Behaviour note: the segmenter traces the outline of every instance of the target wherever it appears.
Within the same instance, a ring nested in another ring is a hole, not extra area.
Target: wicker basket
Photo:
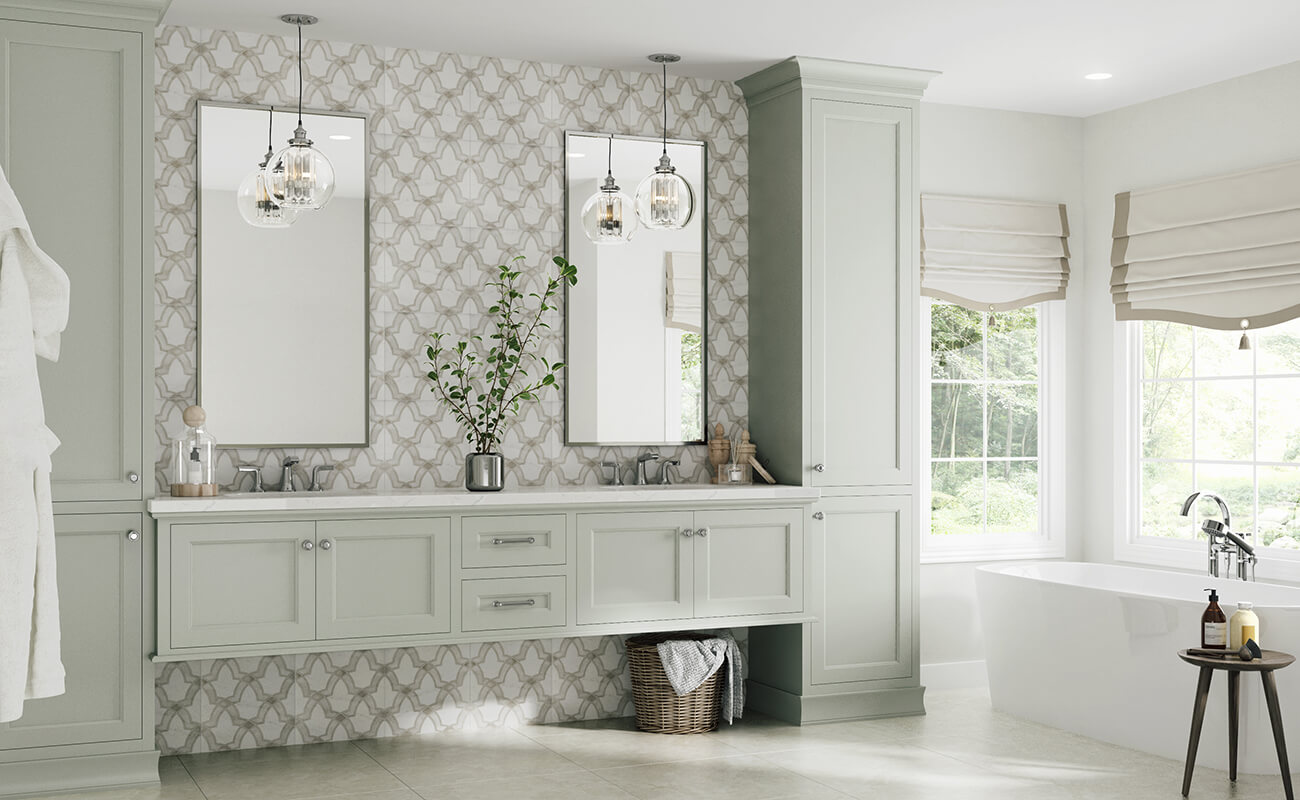
[[[626,647],[633,689],[637,728],[643,731],[668,734],[690,734],[707,732],[716,729],[719,720],[723,670],[719,669],[694,690],[685,696],[678,696],[667,678],[656,645],[664,641],[679,639],[703,640],[711,636],[693,633],[641,634],[627,640]]]

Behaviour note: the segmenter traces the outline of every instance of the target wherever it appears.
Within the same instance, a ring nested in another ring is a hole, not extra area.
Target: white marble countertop
[[[678,484],[670,486],[651,486],[535,488],[520,488],[496,492],[476,493],[454,489],[432,491],[356,492],[235,493],[209,497],[158,497],[149,501],[148,508],[154,517],[177,515],[231,512],[351,510],[356,509],[444,509],[623,504],[707,504],[715,502],[756,501],[779,501],[808,502],[821,496],[818,488],[780,485],[717,486],[705,484]]]

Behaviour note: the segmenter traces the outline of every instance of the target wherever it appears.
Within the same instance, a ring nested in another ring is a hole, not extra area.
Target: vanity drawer
[[[566,580],[564,576],[463,580],[462,583],[462,631],[480,631],[543,627],[561,627],[565,625],[567,603]]]
[[[557,565],[566,564],[566,517],[562,514],[532,515],[465,517],[462,521],[462,566],[468,568]]]

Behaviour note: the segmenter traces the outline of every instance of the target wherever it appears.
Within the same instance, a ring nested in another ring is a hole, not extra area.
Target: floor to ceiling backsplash
[[[660,75],[310,40],[305,44],[305,107],[365,112],[370,120],[370,447],[291,451],[306,463],[335,463],[335,486],[373,490],[450,488],[461,483],[465,442],[454,423],[442,413],[425,383],[424,335],[433,329],[468,333],[482,320],[484,271],[518,254],[538,268],[563,251],[563,132],[578,130],[654,136],[661,132]],[[164,26],[158,30],[156,106],[156,300],[157,486],[164,491],[166,443],[182,430],[181,411],[196,399],[196,101],[206,100],[291,106],[298,97],[292,38]],[[747,110],[735,84],[669,76],[669,123],[673,136],[704,140],[708,146],[708,419],[732,428],[747,416]],[[598,460],[634,457],[633,448],[571,448],[563,445],[562,392],[553,392],[525,412],[503,440],[508,486],[593,484],[599,482]],[[217,480],[229,486],[240,462],[275,469],[285,450],[220,451]],[[704,447],[679,448],[683,478],[704,481]],[[564,348],[558,323],[542,354],[558,360]],[[266,404],[268,413],[294,413],[271,398],[249,398]],[[220,419],[209,423],[220,442]]]
[[[424,383],[422,338],[431,329],[469,333],[487,304],[479,293],[485,270],[519,254],[538,267],[563,250],[563,133],[566,129],[657,136],[661,125],[659,75],[309,40],[305,44],[305,108],[369,114],[370,184],[370,447],[357,449],[220,451],[217,479],[228,486],[238,463],[274,468],[288,451],[310,464],[335,463],[337,486],[355,489],[428,489],[460,485],[464,444],[455,424],[441,413]],[[464,728],[617,716],[632,712],[622,639],[595,637],[198,661],[157,665],[157,744],[164,753],[199,752]],[[165,492],[165,444],[182,429],[181,411],[196,398],[196,103],[201,100],[286,105],[296,102],[295,41],[282,37],[162,26],[156,47],[156,389],[157,487]],[[671,134],[708,143],[709,417],[731,429],[747,416],[747,111],[734,83],[668,77]],[[634,456],[630,448],[571,448],[563,446],[562,395],[558,391],[527,411],[504,439],[508,486],[594,484],[600,479],[594,461]],[[704,481],[703,447],[662,451],[682,460],[683,478]],[[542,354],[559,359],[564,344],[557,331]],[[262,397],[269,413],[294,413]]]

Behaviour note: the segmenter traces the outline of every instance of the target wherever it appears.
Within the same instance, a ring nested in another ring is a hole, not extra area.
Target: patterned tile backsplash
[[[430,329],[472,334],[490,303],[480,293],[486,270],[519,254],[538,267],[563,250],[563,135],[566,129],[657,136],[662,126],[659,75],[322,41],[305,42],[305,107],[369,114],[371,220],[370,447],[291,451],[306,464],[335,463],[334,485],[356,490],[427,489],[460,485],[465,444],[455,424],[439,409],[425,383],[424,336]],[[295,42],[291,38],[162,26],[156,46],[156,393],[157,487],[165,491],[165,446],[182,428],[181,411],[196,399],[196,102],[201,100],[286,105],[296,102]],[[735,84],[669,76],[669,123],[674,137],[704,140],[708,146],[709,420],[733,428],[747,416],[747,110]],[[561,392],[552,392],[526,411],[504,440],[508,487],[596,484],[601,460],[634,458],[635,448],[565,447]],[[217,481],[230,486],[238,463],[260,464],[269,475],[288,450],[220,450]],[[684,480],[705,480],[705,447],[665,448],[664,457],[681,458]],[[558,324],[542,355],[559,360],[564,347]],[[220,420],[211,423],[220,442]]]
[[[275,746],[464,729],[549,723],[632,715],[634,705],[622,637],[585,637],[229,659],[160,664],[156,676],[156,742],[163,755]],[[744,653],[747,649],[747,629],[732,631]]]
[[[486,306],[478,292],[485,270],[517,254],[536,266],[562,251],[563,131],[578,130],[654,136],[660,132],[659,75],[322,41],[305,42],[305,108],[367,112],[369,119],[371,218],[370,447],[291,451],[309,464],[335,463],[337,486],[353,489],[428,489],[460,485],[463,453],[462,438],[423,385],[422,335],[433,329],[470,333]],[[630,715],[630,690],[621,638],[597,637],[215,660],[159,665],[156,676],[158,746],[170,754],[396,735],[413,732]],[[201,100],[288,105],[298,98],[292,38],[166,26],[156,32],[156,393],[157,487],[165,492],[165,445],[181,428],[181,411],[196,399],[196,103]],[[735,84],[669,76],[670,126],[675,137],[704,140],[708,144],[709,419],[731,428],[747,418],[747,111]],[[560,393],[555,393],[526,412],[502,444],[508,460],[507,486],[590,485],[600,480],[594,461],[633,458],[633,448],[565,448]],[[229,486],[240,462],[274,468],[289,450],[221,450],[217,479]],[[705,448],[688,447],[663,455],[681,459],[683,479],[704,480]],[[546,342],[545,356],[559,359],[563,345],[558,333]]]

